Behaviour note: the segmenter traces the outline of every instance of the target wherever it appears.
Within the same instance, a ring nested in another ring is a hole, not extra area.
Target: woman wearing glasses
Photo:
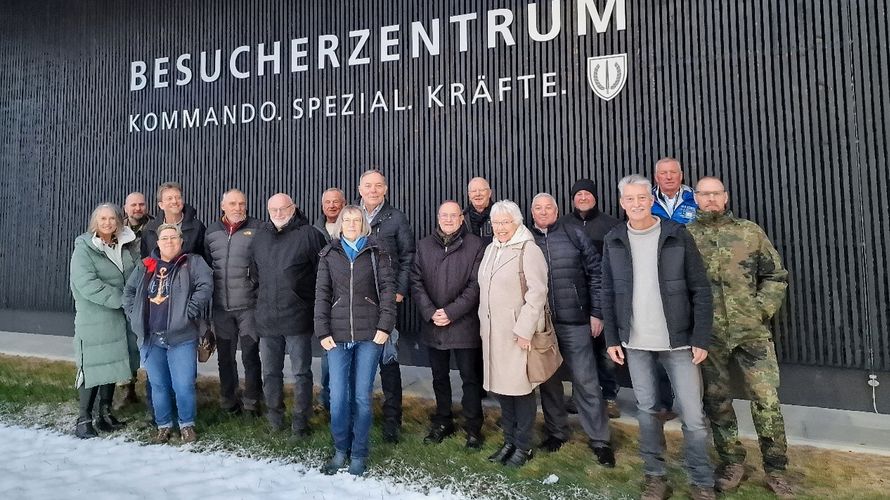
[[[360,207],[351,205],[344,208],[338,216],[337,224],[339,237],[322,250],[318,268],[315,307],[315,328],[322,347],[327,351],[330,381],[331,431],[334,443],[334,456],[322,469],[325,474],[333,474],[345,467],[346,461],[350,461],[348,473],[359,476],[364,474],[369,454],[368,438],[372,420],[372,388],[384,344],[395,325],[396,315],[396,275],[390,256],[378,247],[376,242],[370,237],[371,229]]]
[[[188,443],[196,441],[195,422],[196,412],[195,383],[197,368],[197,343],[213,290],[212,271],[200,255],[182,253],[182,233],[177,225],[163,224],[157,229],[158,245],[151,255],[138,264],[128,280],[124,292],[124,308],[134,332],[141,337],[140,352],[143,365],[147,370],[152,392],[152,404],[158,429],[153,441],[157,443],[166,443],[170,438],[173,425],[173,404],[175,399],[181,442]]]
[[[138,366],[138,354],[132,333],[128,331],[126,318],[122,309],[122,297],[126,278],[134,268],[139,256],[139,249],[134,232],[123,224],[123,216],[119,207],[105,202],[94,209],[90,218],[87,232],[76,238],[70,265],[70,286],[75,304],[75,360],[77,365],[76,386],[78,390],[80,407],[75,433],[81,439],[97,437],[96,429],[107,432],[120,428],[123,424],[111,414],[111,406],[116,382],[127,381]],[[98,395],[99,413],[93,426],[93,408]]]

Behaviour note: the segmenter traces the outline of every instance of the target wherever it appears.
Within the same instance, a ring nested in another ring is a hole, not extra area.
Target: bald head
[[[474,177],[468,184],[468,197],[474,209],[478,212],[484,211],[491,203],[491,189],[487,180],[481,177]]]
[[[291,197],[284,193],[278,193],[269,198],[267,204],[267,208],[272,222],[278,230],[287,224],[291,220],[295,213],[296,207]]]
[[[729,197],[721,180],[715,177],[706,176],[701,178],[696,185],[695,194],[695,198],[700,210],[708,212],[724,212],[728,204]]]
[[[139,192],[133,192],[128,194],[125,200],[124,207],[123,207],[126,215],[132,223],[140,223],[146,216],[146,203],[145,196]]]

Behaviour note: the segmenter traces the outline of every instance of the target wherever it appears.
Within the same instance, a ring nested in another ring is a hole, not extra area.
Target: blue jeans
[[[328,362],[327,351],[323,351],[321,355],[321,390],[319,396],[320,404],[330,413],[330,382]]]
[[[372,399],[373,385],[383,346],[370,341],[339,343],[327,353],[330,382],[331,432],[336,450],[345,453],[351,452],[351,458],[367,458],[369,454],[369,434],[372,422]]]
[[[710,488],[714,486],[713,466],[708,455],[709,435],[703,412],[702,393],[702,380],[699,367],[693,364],[691,349],[668,351],[647,351],[632,349],[625,349],[628,366],[638,406],[637,416],[640,430],[639,446],[644,465],[644,474],[663,477],[666,473],[664,457],[664,439],[663,422],[655,416],[660,406],[658,389],[657,360],[661,363],[669,377],[675,393],[674,406],[680,417],[684,436],[685,465],[692,483],[697,486]]]
[[[196,351],[197,341],[190,341],[173,346],[165,347],[157,345],[144,345],[140,347],[142,365],[147,371],[152,393],[152,407],[158,428],[172,428],[174,397],[177,411],[179,427],[194,426],[196,415],[196,406],[195,383],[197,371],[197,356]]]

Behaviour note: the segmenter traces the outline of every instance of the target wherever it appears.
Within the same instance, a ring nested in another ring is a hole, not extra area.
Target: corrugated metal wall
[[[419,236],[432,230],[436,203],[446,198],[464,199],[465,182],[475,174],[491,178],[497,196],[526,204],[536,192],[550,191],[567,205],[570,182],[585,175],[599,182],[601,207],[617,215],[616,181],[632,171],[650,174],[654,161],[665,154],[682,159],[688,182],[706,174],[726,178],[735,212],[763,224],[793,273],[789,300],[776,325],[781,360],[789,363],[890,370],[887,189],[887,145],[890,141],[890,31],[885,1],[655,1],[627,0],[627,31],[616,31],[614,19],[607,33],[576,37],[576,1],[563,1],[563,33],[554,41],[534,44],[525,33],[525,1],[314,1],[128,2],[5,1],[0,4],[0,235],[0,308],[70,310],[66,264],[74,235],[83,230],[90,209],[102,200],[120,201],[130,189],[151,192],[160,181],[179,180],[205,220],[215,217],[218,195],[233,185],[248,192],[253,213],[262,215],[265,198],[277,191],[291,192],[312,218],[322,190],[334,185],[354,194],[359,172],[370,166],[382,167],[391,180],[391,201],[406,211]],[[349,30],[370,28],[376,52],[379,26],[402,25],[399,61],[291,74],[283,55],[282,74],[238,80],[224,74],[216,83],[128,92],[128,62],[182,54],[222,48],[224,58],[236,45],[251,45],[254,62],[257,43],[281,41],[284,55],[290,38],[335,34],[346,44]],[[287,106],[293,98],[399,88],[421,104],[426,86],[462,82],[471,90],[481,74],[492,84],[499,77],[555,72],[564,96],[543,99],[538,92],[526,101],[514,90],[505,102],[294,121]],[[251,102],[258,106],[266,100],[277,102],[284,121],[128,134],[127,115]],[[448,16],[508,7],[515,12],[515,47],[486,48],[482,22],[471,23],[469,52],[457,52]],[[611,102],[600,101],[587,86],[586,58],[628,52],[628,86]],[[442,56],[411,59],[406,44],[410,22],[443,19]],[[549,2],[539,2],[542,31],[550,25]]]

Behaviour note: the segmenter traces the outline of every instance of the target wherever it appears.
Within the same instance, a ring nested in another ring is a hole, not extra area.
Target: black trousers
[[[516,448],[528,451],[532,448],[533,430],[535,418],[537,411],[537,401],[534,391],[527,395],[519,396],[495,395],[501,405],[501,426],[503,430],[505,444],[513,444]]]
[[[436,401],[436,411],[431,420],[434,425],[440,425],[449,426],[453,425],[452,400],[452,391],[450,377],[450,359],[453,354],[461,378],[463,395],[461,400],[465,431],[469,433],[478,434],[481,430],[483,419],[481,397],[482,379],[478,361],[482,356],[481,348],[441,350],[429,347],[428,354],[433,380],[433,385]]]
[[[381,385],[384,396],[384,400],[382,405],[382,409],[385,425],[393,426],[401,426],[402,420],[402,384],[400,366],[398,362],[394,362],[387,364],[380,364],[380,369]]]
[[[262,377],[259,342],[254,328],[254,310],[231,311],[213,310],[213,324],[217,339],[218,363],[220,382],[220,406],[224,409],[232,409],[240,405],[249,410],[255,410],[263,399]],[[239,378],[236,357],[239,341],[241,346],[241,359],[245,374],[245,388],[240,402],[238,393],[239,385]]]
[[[115,389],[115,384],[112,383],[88,388],[82,387],[78,388],[79,410],[79,421],[92,420],[93,414],[93,409],[98,395],[100,403],[100,407],[107,411],[110,409],[112,402]]]

